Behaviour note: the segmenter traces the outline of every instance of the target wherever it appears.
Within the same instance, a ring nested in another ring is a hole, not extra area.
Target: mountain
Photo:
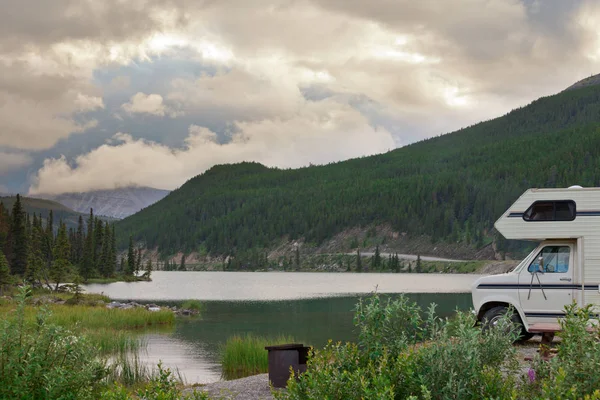
[[[502,240],[493,229],[493,223],[522,192],[531,187],[600,186],[600,85],[592,85],[573,89],[540,99],[500,117],[382,154],[320,166],[283,170],[250,163],[216,166],[189,181],[159,202],[118,223],[120,245],[125,246],[129,235],[166,254],[184,251],[225,255],[260,248],[272,248],[285,240],[302,240],[306,243],[321,244],[353,228],[389,225],[396,236],[428,237],[432,244],[428,252],[435,255],[436,243],[452,246],[468,246],[473,253],[491,242],[498,251],[511,251],[520,245]]]
[[[43,198],[54,200],[66,205],[76,211],[87,214],[92,207],[95,214],[114,218],[121,219],[133,214],[158,201],[165,197],[170,191],[144,187],[129,187],[110,190],[103,190],[75,193],[67,193],[56,195],[46,195],[42,194],[37,196]]]
[[[26,213],[31,214],[35,213],[42,216],[45,220],[48,216],[51,209],[52,210],[53,216],[53,220],[56,222],[60,220],[64,221],[68,228],[72,227],[76,229],[79,216],[83,216],[86,222],[87,215],[82,214],[75,211],[58,202],[49,200],[29,197],[21,197],[23,207]],[[16,199],[16,196],[0,196],[0,203],[9,210],[11,210]],[[58,223],[54,226],[58,227]]]

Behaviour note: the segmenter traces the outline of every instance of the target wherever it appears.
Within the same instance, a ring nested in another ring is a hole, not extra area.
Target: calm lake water
[[[359,298],[367,295],[375,290],[388,296],[404,293],[424,307],[436,302],[440,316],[449,315],[457,309],[465,310],[471,308],[470,286],[480,275],[342,273],[214,272],[171,272],[157,271],[152,274],[153,282],[115,283],[103,285],[96,284],[85,287],[88,292],[103,293],[114,299],[173,304],[189,299],[203,300],[205,308],[200,318],[182,319],[169,331],[151,332],[144,335],[148,345],[141,358],[150,365],[156,365],[160,359],[165,366],[178,369],[188,383],[208,383],[220,380],[219,348],[230,336],[251,333],[263,336],[289,335],[308,345],[322,346],[330,339],[337,341],[356,340],[356,332],[352,322],[354,308]]]

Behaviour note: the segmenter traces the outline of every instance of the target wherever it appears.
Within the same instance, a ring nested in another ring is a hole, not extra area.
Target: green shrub
[[[535,381],[530,384],[540,389],[542,397],[548,398],[579,399],[587,395],[595,395],[600,398],[600,374],[597,370],[600,366],[600,331],[597,327],[593,333],[588,332],[589,317],[592,312],[592,304],[581,308],[574,304],[565,307],[566,317],[560,321],[561,329],[560,335],[562,341],[558,348],[557,356],[546,362],[538,358],[532,369],[535,373]]]
[[[85,338],[77,336],[67,329],[48,323],[49,312],[43,308],[39,309],[34,323],[27,323],[25,316],[25,299],[30,293],[29,287],[23,287],[18,292],[16,313],[0,321],[0,398],[43,399],[91,399],[98,388],[106,372],[105,364],[100,361],[96,350]]]

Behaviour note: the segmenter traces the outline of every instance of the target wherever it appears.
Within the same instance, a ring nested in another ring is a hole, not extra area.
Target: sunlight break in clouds
[[[91,189],[108,189],[132,185],[142,185],[173,190],[190,178],[217,164],[251,161],[258,161],[268,166],[281,167],[299,167],[314,163],[318,164],[387,151],[394,147],[394,142],[389,132],[384,129],[371,127],[364,116],[348,106],[326,100],[308,103],[300,113],[286,120],[278,119],[235,123],[236,132],[229,143],[219,145],[215,133],[203,127],[191,125],[184,149],[174,149],[161,144],[140,139],[136,140],[129,135],[121,133],[115,136],[116,144],[106,144],[86,154],[77,157],[73,166],[63,157],[46,160],[36,176],[35,182],[30,190],[31,194],[45,193],[50,194],[72,191],[85,191]]]

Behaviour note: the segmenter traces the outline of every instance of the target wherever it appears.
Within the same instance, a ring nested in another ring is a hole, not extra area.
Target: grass
[[[152,280],[143,275],[141,276],[118,275],[110,278],[90,278],[84,283],[89,284],[105,284],[119,282],[129,282],[148,281]]]
[[[78,334],[85,335],[99,350],[101,354],[122,354],[135,351],[144,345],[136,334],[143,329],[157,327],[170,326],[174,323],[175,317],[171,311],[149,312],[145,308],[121,309],[109,309],[102,306],[90,306],[100,301],[108,301],[106,296],[90,294],[84,294],[80,305],[66,305],[48,304],[44,307],[50,312],[47,322],[72,330]],[[24,307],[25,323],[31,325],[35,324],[40,310],[39,306],[28,305]],[[16,306],[13,301],[5,301],[0,306],[0,321],[14,313]],[[52,293],[49,297],[68,301],[74,295],[62,293]],[[27,300],[34,303],[39,298],[39,294]]]
[[[249,334],[245,336],[237,335],[230,337],[221,349],[221,360],[222,364],[223,378],[228,380],[241,378],[262,373],[268,372],[268,353],[265,347],[274,345],[290,343],[299,343],[290,336],[279,336],[275,338],[258,337],[254,335]]]
[[[204,307],[203,305],[200,301],[196,300],[188,300],[183,303],[182,302],[181,308],[184,309],[196,311],[200,312],[202,311]]]

